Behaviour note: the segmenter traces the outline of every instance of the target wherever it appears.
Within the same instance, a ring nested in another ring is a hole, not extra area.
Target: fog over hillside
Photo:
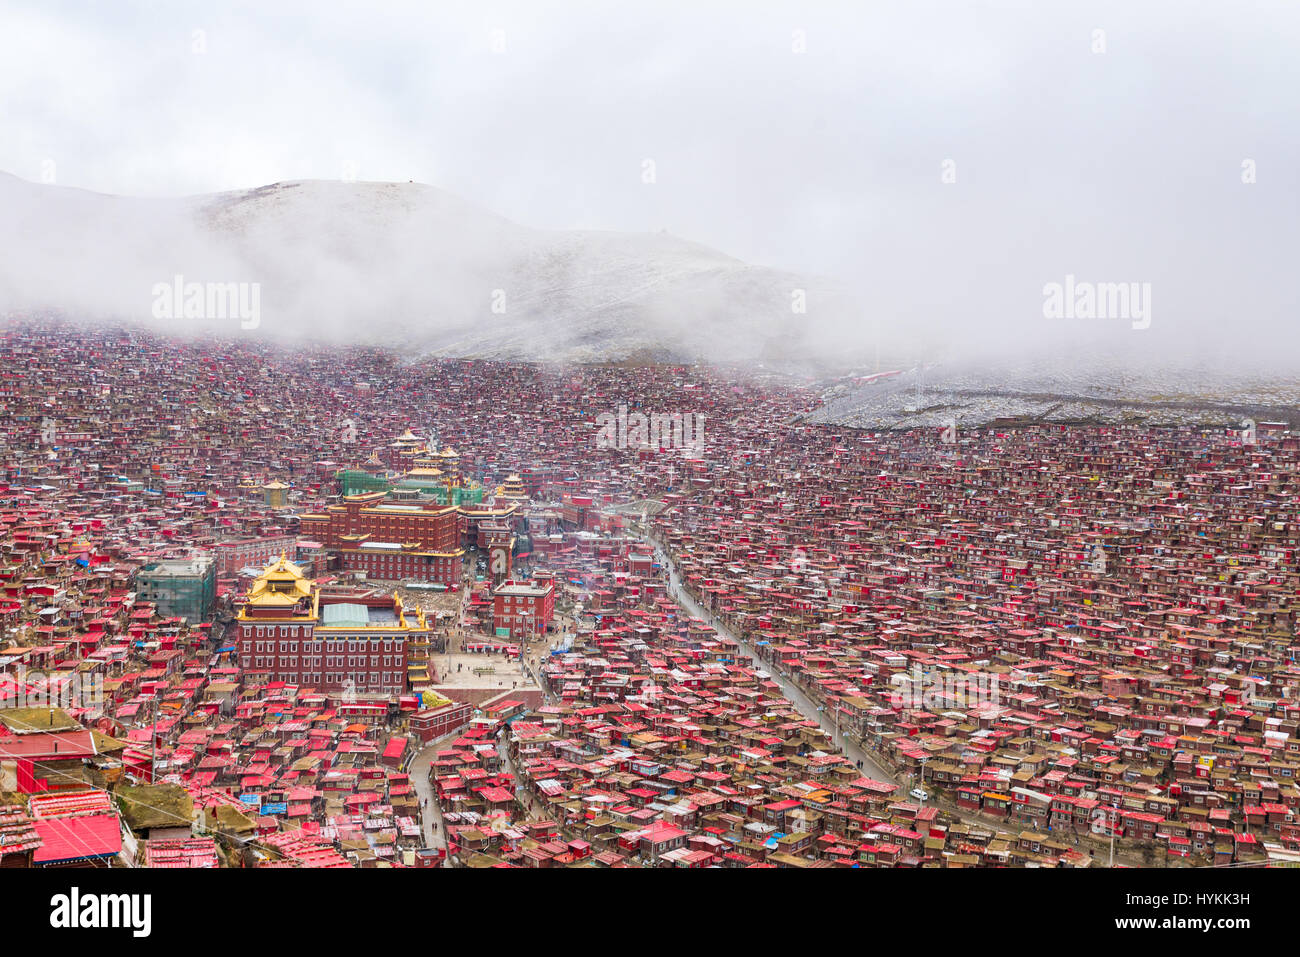
[[[428,185],[326,181],[285,182],[251,190],[167,200],[121,198],[2,177],[0,199],[16,225],[0,264],[0,303],[6,312],[51,309],[76,317],[136,319],[178,333],[221,331],[222,322],[154,316],[155,286],[181,275],[186,283],[257,283],[260,287],[260,323],[246,333],[291,341],[306,337],[341,342],[363,342],[456,356],[601,361],[634,357],[746,362],[830,352],[827,342],[856,324],[852,304],[842,289],[829,280],[748,264],[695,243],[665,234],[539,230],[518,225]]]
[[[1071,370],[1072,381],[1121,367],[1139,392],[1160,393],[1190,365],[1211,367],[1219,377],[1268,374],[1290,377],[1297,369],[1296,332],[1258,313],[1229,325],[1199,310],[1169,305],[1170,288],[1131,286],[1138,316],[1047,317],[1042,292],[1025,284],[1021,313],[964,325],[961,315],[938,310],[929,322],[893,320],[872,310],[872,286],[751,265],[713,249],[666,234],[533,229],[502,218],[435,187],[409,183],[285,182],[248,190],[170,199],[125,198],[27,182],[5,174],[0,177],[0,202],[14,228],[7,232],[0,264],[0,312],[57,311],[78,319],[133,319],[174,334],[235,333],[281,340],[376,344],[418,354],[578,362],[634,359],[738,363],[828,374],[911,367],[920,361],[983,371],[986,387],[1014,386],[1013,364]],[[179,276],[187,283],[248,283],[260,287],[257,328],[242,328],[236,317],[157,318],[156,290]],[[1136,384],[1145,370],[1152,382]]]
[[[194,1],[94,5],[75,14],[63,5],[15,0],[0,36],[0,94],[10,135],[1,138],[0,191],[0,306],[147,317],[152,286],[180,272],[192,281],[261,283],[262,326],[239,334],[377,342],[413,352],[600,360],[634,356],[870,368],[928,361],[986,366],[1087,355],[1155,370],[1202,363],[1247,374],[1299,364],[1300,298],[1294,278],[1300,203],[1300,6],[1280,0],[1228,4],[1122,0],[793,4],[778,0],[640,6],[500,0],[489,14],[476,5],[389,3],[383,15],[360,19],[351,8],[290,0],[263,15]],[[1143,328],[1084,309],[1051,316],[1045,287],[1074,283],[1145,288]],[[806,289],[806,312],[792,309],[796,289]]]

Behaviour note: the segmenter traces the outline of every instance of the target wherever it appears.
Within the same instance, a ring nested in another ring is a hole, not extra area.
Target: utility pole
[[[1112,815],[1110,831],[1109,852],[1109,860],[1108,867],[1114,868],[1114,848],[1115,830],[1117,813]]]
[[[149,784],[153,785],[156,781],[157,734],[158,711],[159,707],[159,699],[157,690],[155,688],[153,703],[153,718],[151,736],[151,771]]]

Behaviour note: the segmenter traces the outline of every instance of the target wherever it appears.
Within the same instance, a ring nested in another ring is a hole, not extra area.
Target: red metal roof
[[[49,732],[0,738],[0,759],[30,759],[34,760],[69,759],[97,754],[90,731],[86,730],[62,732]]]
[[[89,816],[36,821],[35,827],[43,842],[43,846],[37,850],[33,857],[33,863],[52,863],[116,855],[121,849],[121,832],[117,816],[113,813]]]

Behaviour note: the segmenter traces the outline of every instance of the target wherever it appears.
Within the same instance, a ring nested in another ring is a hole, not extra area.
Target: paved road
[[[462,728],[433,741],[416,754],[408,766],[409,777],[421,802],[421,814],[422,828],[426,847],[446,848],[446,831],[438,803],[434,798],[433,786],[428,777],[429,768],[437,751],[446,748],[448,742],[453,740],[460,735]]]
[[[690,613],[708,622],[721,633],[737,642],[754,667],[769,674],[785,695],[807,719],[815,721],[832,736],[832,740],[851,761],[860,762],[864,774],[869,778],[893,784],[901,783],[860,747],[844,735],[836,733],[833,717],[820,710],[816,704],[785,675],[758,658],[752,647],[728,626],[693,599],[681,584],[676,566],[666,552],[651,538],[651,543],[655,545],[657,559],[669,570],[669,590],[675,600]]]
[[[535,819],[542,816],[543,812],[531,795],[520,783],[522,779],[516,770],[508,754],[507,742],[509,731],[502,733],[497,743],[497,752],[501,760],[503,769],[510,774],[515,783],[514,793],[516,800],[524,810],[525,819]]]
[[[756,667],[771,675],[786,696],[806,718],[817,721],[826,730],[832,733],[833,740],[852,761],[861,760],[864,773],[870,778],[902,786],[903,782],[877,762],[858,745],[844,736],[834,734],[833,720],[818,709],[817,705],[787,677],[757,657],[752,648],[727,625],[694,600],[681,584],[676,568],[668,554],[652,536],[647,539],[655,547],[656,557],[669,571],[669,591],[682,607],[706,621],[725,635],[737,641]],[[964,814],[952,807],[944,807],[946,813],[967,823],[1002,831],[1015,830],[1018,825],[1005,821],[997,822],[978,816]],[[1134,866],[1145,866],[1139,853],[1126,848],[1115,847],[1116,862],[1128,862]],[[1097,863],[1106,861],[1105,851],[1095,851]],[[1075,841],[1077,849],[1088,851],[1090,846]],[[1063,841],[1073,840],[1069,834],[1061,834]]]
[[[677,568],[660,544],[650,535],[646,539],[654,546],[656,557],[669,573],[669,592],[683,609],[709,623],[721,633],[735,640],[753,667],[768,674],[805,718],[815,721],[831,735],[833,741],[851,761],[860,762],[864,774],[872,779],[903,786],[897,777],[882,766],[855,742],[836,732],[833,717],[826,714],[787,676],[758,658],[752,647],[728,625],[713,615],[686,592],[679,579]],[[427,780],[427,770],[433,754],[449,738],[445,738],[425,748],[412,762],[412,777],[417,783],[417,793],[431,794],[426,814],[426,830],[434,819],[441,820],[431,796],[432,787]],[[547,813],[529,794],[516,789],[516,798],[524,807],[526,817],[536,818]],[[505,733],[496,745],[503,769],[509,772],[517,783],[520,779],[507,752]],[[961,820],[1000,831],[1006,826],[963,814],[949,807],[946,812]],[[445,846],[445,831],[438,835],[438,846]],[[551,701],[552,695],[545,691],[545,698]],[[1122,856],[1117,848],[1117,861]]]

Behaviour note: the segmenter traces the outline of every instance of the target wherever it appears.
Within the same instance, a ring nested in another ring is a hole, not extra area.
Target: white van
[[[918,787],[912,789],[909,793],[910,796],[918,801],[923,802],[928,801],[928,795],[922,788]]]

